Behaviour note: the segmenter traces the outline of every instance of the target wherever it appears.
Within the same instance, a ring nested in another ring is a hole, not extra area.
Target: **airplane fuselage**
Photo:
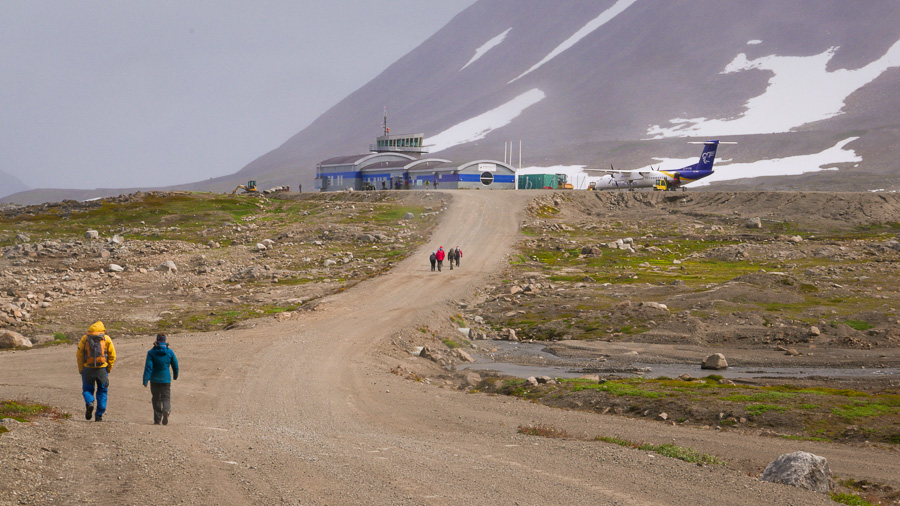
[[[676,178],[661,171],[645,171],[645,172],[630,174],[623,173],[617,174],[610,174],[603,176],[596,181],[596,190],[651,188],[655,186],[659,180],[665,179],[669,185],[676,186]]]

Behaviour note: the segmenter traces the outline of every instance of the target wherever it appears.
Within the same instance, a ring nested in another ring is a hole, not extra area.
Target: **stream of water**
[[[578,377],[588,374],[617,374],[648,378],[668,377],[675,378],[685,373],[695,377],[701,377],[714,374],[727,378],[798,378],[811,377],[842,378],[900,378],[900,367],[879,368],[797,367],[749,367],[735,366],[722,370],[702,370],[699,363],[615,363],[583,358],[567,359],[543,351],[544,344],[498,341],[495,345],[499,353],[473,353],[476,363],[457,365],[458,370],[488,370],[511,376],[522,378],[544,376],[566,378]],[[518,359],[531,365],[517,364]]]

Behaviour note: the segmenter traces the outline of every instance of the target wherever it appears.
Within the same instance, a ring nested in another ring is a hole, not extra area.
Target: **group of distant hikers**
[[[458,246],[450,249],[446,253],[443,249],[441,245],[437,250],[432,252],[429,258],[432,272],[442,270],[443,263],[445,259],[447,260],[451,271],[454,266],[459,267],[462,253]]]
[[[105,326],[100,320],[89,327],[87,332],[80,340],[76,350],[76,356],[79,372],[82,377],[82,393],[86,406],[85,419],[101,422],[107,409],[109,375],[116,360],[116,352],[112,340],[106,333]],[[153,346],[147,353],[143,377],[143,387],[150,386],[152,407],[154,412],[154,424],[168,425],[168,418],[171,412],[171,381],[178,379],[179,371],[178,362],[174,352],[168,347],[166,334],[158,334]]]

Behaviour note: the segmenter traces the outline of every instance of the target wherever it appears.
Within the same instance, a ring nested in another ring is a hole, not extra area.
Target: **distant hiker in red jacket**
[[[436,253],[437,267],[439,272],[440,270],[441,272],[443,261],[446,256],[445,252],[442,247],[439,247]]]

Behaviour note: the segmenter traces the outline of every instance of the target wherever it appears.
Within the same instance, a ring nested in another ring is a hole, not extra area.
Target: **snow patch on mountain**
[[[508,124],[526,109],[543,100],[546,96],[544,92],[536,88],[524,93],[498,107],[457,124],[429,139],[432,153],[441,151],[457,145],[482,139],[491,132]]]
[[[747,45],[757,45],[762,43],[762,40],[755,39],[747,42]]]
[[[636,0],[618,0],[614,5],[589,22],[553,50],[539,62],[517,77],[509,82],[510,84],[540,67],[552,59],[573,46],[582,39],[601,27],[636,2]]]
[[[746,112],[734,119],[678,118],[668,121],[675,126],[668,128],[657,125],[651,126],[647,132],[653,139],[686,136],[715,136],[784,133],[802,125],[830,118],[840,114],[846,98],[855,91],[874,80],[891,67],[900,66],[900,41],[898,41],[878,60],[856,70],[840,69],[828,73],[826,66],[839,48],[833,47],[820,54],[807,57],[789,57],[773,55],[750,60],[742,52],[724,69],[723,74],[754,70],[761,70],[773,73],[764,94],[751,98],[746,104]]]
[[[508,28],[508,29],[488,41],[477,49],[472,57],[460,70],[461,71],[479,59],[491,49],[503,42],[503,41],[512,28]]]

